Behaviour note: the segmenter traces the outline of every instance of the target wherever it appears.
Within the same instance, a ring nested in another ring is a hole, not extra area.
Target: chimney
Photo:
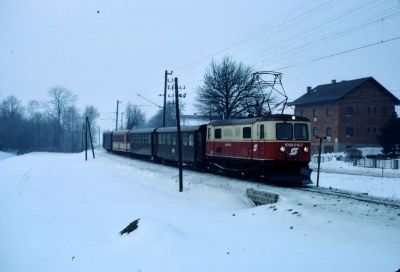
[[[312,89],[311,85],[310,87],[309,85],[307,88],[307,93],[310,93]]]
[[[333,79],[331,82],[331,84],[336,84],[336,79]]]

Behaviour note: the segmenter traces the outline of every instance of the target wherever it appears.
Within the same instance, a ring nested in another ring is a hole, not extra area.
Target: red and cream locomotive
[[[210,162],[223,169],[233,169],[241,172],[247,175],[261,175],[270,180],[281,182],[292,182],[305,184],[310,183],[310,172],[308,165],[310,158],[310,147],[309,124],[308,119],[294,116],[281,114],[255,118],[237,119],[214,121],[207,125],[207,131],[206,150],[205,154]]]

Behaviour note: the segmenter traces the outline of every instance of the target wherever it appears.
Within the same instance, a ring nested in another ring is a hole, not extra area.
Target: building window
[[[346,116],[353,116],[353,107],[352,106],[348,106],[347,108],[346,106]]]
[[[387,108],[382,107],[381,110],[381,117],[387,117]]]
[[[345,130],[345,136],[348,137],[353,137],[353,127],[346,127]]]
[[[317,108],[313,108],[313,117],[316,118],[318,117],[318,109]]]
[[[329,116],[331,116],[333,113],[333,108],[331,107],[327,107],[326,111],[326,115]]]
[[[251,127],[243,127],[243,132],[242,130],[243,134],[243,138],[246,139],[251,138]]]
[[[332,135],[332,128],[331,127],[327,127],[326,130],[326,136],[331,137]]]
[[[317,127],[313,127],[313,136],[315,136],[313,137],[318,136],[318,128]]]

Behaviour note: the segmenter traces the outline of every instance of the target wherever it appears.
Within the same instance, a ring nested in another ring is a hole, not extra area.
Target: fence
[[[349,159],[343,156],[321,156],[321,162],[336,161],[342,161],[349,162],[353,164],[353,166],[357,166],[369,168],[395,169],[399,169],[399,161],[398,159],[386,160],[374,158]],[[313,156],[312,161],[312,162],[317,163],[318,159],[318,156]]]

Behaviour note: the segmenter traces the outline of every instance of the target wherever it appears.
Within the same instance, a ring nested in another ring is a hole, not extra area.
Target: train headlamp
[[[293,121],[297,119],[296,118],[293,114],[293,116],[291,116],[291,118]]]
[[[309,149],[306,145],[303,150],[305,151],[303,152],[308,152],[309,150]]]
[[[280,149],[281,152],[285,152],[286,148],[283,146],[281,146]]]

